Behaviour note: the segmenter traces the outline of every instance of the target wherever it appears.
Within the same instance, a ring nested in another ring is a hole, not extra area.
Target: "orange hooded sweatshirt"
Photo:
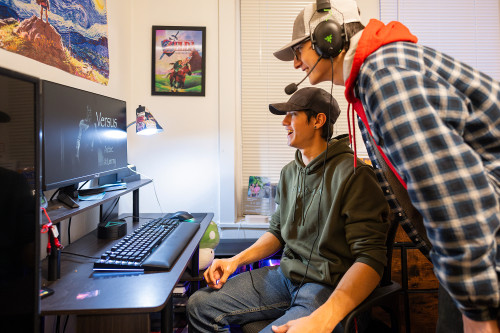
[[[356,50],[350,74],[345,85],[345,96],[349,104],[348,113],[351,105],[366,127],[370,135],[373,136],[361,101],[355,97],[354,88],[360,69],[365,59],[371,54],[382,46],[390,43],[403,41],[417,43],[417,37],[410,33],[409,29],[399,22],[393,21],[386,25],[380,21],[375,19],[371,19],[363,31]],[[406,189],[406,184],[400,176],[381,148],[377,144],[377,147],[386,162],[401,183]],[[353,128],[356,126],[353,122]]]

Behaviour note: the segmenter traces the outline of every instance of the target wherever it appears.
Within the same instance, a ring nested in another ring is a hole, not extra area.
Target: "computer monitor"
[[[43,152],[42,173],[43,190],[46,190],[70,186],[80,182],[123,171],[127,168],[126,102],[112,98],[48,81],[42,81]]]
[[[40,284],[40,197],[41,188],[40,179],[40,156],[38,100],[39,79],[2,68],[0,68],[0,205],[2,228],[0,235],[0,288],[2,295],[0,302],[0,332],[12,331],[12,327],[16,327],[17,332],[39,332],[40,298],[39,300]]]

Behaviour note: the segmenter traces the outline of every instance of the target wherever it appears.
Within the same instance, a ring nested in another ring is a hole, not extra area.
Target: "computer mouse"
[[[194,220],[194,217],[189,213],[185,211],[178,211],[174,213],[170,218],[175,219],[177,219],[181,221]]]

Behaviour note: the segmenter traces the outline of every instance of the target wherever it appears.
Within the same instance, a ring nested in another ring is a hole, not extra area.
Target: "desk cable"
[[[138,172],[135,170],[134,170],[129,166],[128,165],[129,170],[135,173],[136,174],[143,176],[151,180],[153,184],[154,191],[156,200],[160,209],[160,213],[163,214],[164,214],[158,197],[154,180],[152,177],[149,177],[143,173]]]

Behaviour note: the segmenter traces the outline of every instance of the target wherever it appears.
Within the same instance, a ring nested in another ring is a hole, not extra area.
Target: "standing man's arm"
[[[230,275],[240,266],[252,263],[267,257],[277,252],[282,246],[278,238],[269,232],[267,232],[259,238],[252,246],[231,258],[225,259],[215,259],[209,268],[205,271],[204,276],[208,286],[214,289],[220,289],[225,283]]]

